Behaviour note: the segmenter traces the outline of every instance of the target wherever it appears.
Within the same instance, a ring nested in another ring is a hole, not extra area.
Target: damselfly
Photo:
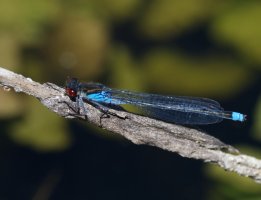
[[[211,99],[195,97],[169,96],[159,95],[155,94],[141,93],[124,90],[112,89],[101,84],[97,83],[81,83],[75,78],[67,79],[66,88],[66,93],[73,101],[84,102],[92,102],[98,105],[110,107],[112,105],[116,106],[128,104],[132,105],[143,111],[149,117],[172,123],[185,124],[211,124],[220,122],[224,119],[242,122],[246,120],[246,115],[236,112],[230,111],[226,111],[221,107],[219,103]]]

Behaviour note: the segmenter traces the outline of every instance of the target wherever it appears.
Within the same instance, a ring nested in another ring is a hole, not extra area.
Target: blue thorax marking
[[[110,98],[110,95],[107,93],[109,92],[103,91],[99,92],[90,94],[87,95],[87,98],[93,101],[99,102],[102,103],[113,104],[117,105],[122,104],[124,103],[120,101],[115,99]]]

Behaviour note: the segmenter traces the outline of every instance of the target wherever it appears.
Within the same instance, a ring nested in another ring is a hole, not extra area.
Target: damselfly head
[[[78,89],[79,83],[77,78],[72,78],[68,77],[66,83],[65,91],[66,95],[68,95],[72,101],[75,101],[77,96]]]

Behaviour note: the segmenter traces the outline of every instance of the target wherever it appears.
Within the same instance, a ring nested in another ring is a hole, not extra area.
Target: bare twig
[[[105,115],[99,110],[88,104],[85,104],[86,108],[88,111],[87,116],[83,115],[81,111],[78,113],[75,112],[75,103],[70,100],[64,93],[64,89],[51,83],[41,84],[23,76],[2,68],[0,68],[0,85],[13,88],[17,92],[22,92],[35,97],[44,105],[59,115],[66,118],[76,118],[86,120],[112,132],[118,133],[136,144],[145,144],[158,147],[173,152],[175,152],[184,157],[198,159],[208,162],[215,163],[226,170],[235,172],[243,176],[251,177],[256,182],[261,183],[261,160],[245,155],[239,153],[234,147],[225,144],[219,140],[201,131],[194,129],[178,125],[168,123],[122,111],[110,109],[109,112],[110,113],[109,117],[101,117]]]

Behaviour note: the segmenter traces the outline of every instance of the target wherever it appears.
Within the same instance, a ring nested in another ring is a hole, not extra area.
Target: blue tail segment
[[[232,112],[232,120],[237,121],[238,121],[242,122],[246,120],[246,116],[240,113],[236,112]]]

